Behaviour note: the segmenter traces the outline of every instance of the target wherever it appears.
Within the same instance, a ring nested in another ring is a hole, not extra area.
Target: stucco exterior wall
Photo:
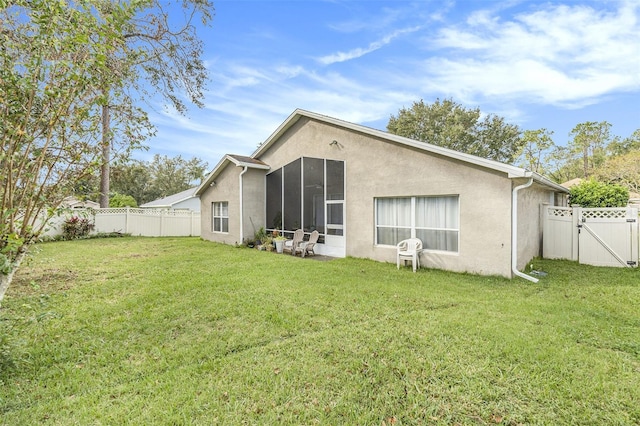
[[[266,203],[266,186],[265,179],[267,171],[263,170],[250,169],[242,176],[243,182],[243,209],[244,213],[243,224],[243,240],[252,239],[259,228],[264,227]]]
[[[259,158],[274,170],[302,156],[346,161],[345,231],[347,255],[395,263],[396,247],[375,245],[374,199],[380,197],[458,195],[460,202],[460,237],[458,253],[424,252],[422,259],[423,266],[465,272],[511,276],[511,233],[511,181],[503,174],[387,141],[303,117],[295,124]],[[339,143],[330,145],[335,140]]]
[[[209,187],[200,195],[201,203],[201,237],[204,239],[229,244],[242,243],[239,239],[240,231],[240,223],[238,219],[240,214],[239,197],[239,175],[242,169],[230,163],[220,174],[215,181],[215,185]],[[212,202],[228,202],[229,224],[229,233],[223,233],[213,232],[212,219]]]
[[[529,261],[534,257],[542,255],[542,239],[541,206],[544,204],[554,204],[554,192],[537,184],[533,185],[518,192],[518,227],[517,231],[518,239],[518,255],[517,270],[523,270]],[[526,183],[526,180],[517,180],[513,182],[514,187],[521,184]]]

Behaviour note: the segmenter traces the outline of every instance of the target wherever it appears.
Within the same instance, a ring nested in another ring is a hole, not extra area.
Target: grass
[[[535,260],[535,268],[549,273],[538,283],[427,270],[396,270],[395,265],[350,258],[322,262],[215,244],[192,238],[125,238],[46,243],[19,273],[4,302],[0,316],[2,331],[8,331],[14,368],[0,370],[0,425],[170,424],[175,425],[244,424],[312,424],[405,425],[430,424],[617,424],[640,424],[640,271],[636,269],[595,268],[564,261]]]

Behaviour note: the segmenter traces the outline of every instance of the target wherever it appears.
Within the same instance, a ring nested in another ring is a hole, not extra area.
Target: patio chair
[[[413,238],[404,240],[397,244],[397,268],[400,269],[400,261],[403,260],[405,265],[407,260],[411,260],[413,268],[413,272],[416,272],[417,268],[419,268],[419,257],[422,250],[423,245],[421,240],[417,238]]]
[[[285,241],[283,247],[283,251],[290,252],[294,256],[299,245],[303,241],[304,233],[302,229],[297,229],[299,230],[294,231],[293,239],[289,239]]]
[[[301,242],[296,249],[295,254],[300,253],[303,258],[308,254],[313,254],[315,256],[314,247],[317,243],[319,236],[319,231],[313,231],[310,236],[309,240],[305,242],[305,241]]]

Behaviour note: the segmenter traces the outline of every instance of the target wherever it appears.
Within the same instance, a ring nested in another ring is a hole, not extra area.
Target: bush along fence
[[[51,219],[44,235],[45,238],[55,238],[66,235],[70,224],[84,224],[91,229],[92,234],[122,233],[137,236],[159,237],[164,236],[199,236],[201,225],[200,220],[201,216],[199,212],[177,210],[155,209],[138,209],[126,207],[125,208],[87,209],[68,210]]]

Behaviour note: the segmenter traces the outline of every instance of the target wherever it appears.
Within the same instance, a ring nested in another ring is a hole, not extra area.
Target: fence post
[[[544,242],[546,237],[545,234],[546,225],[548,214],[548,209],[550,205],[549,203],[541,203],[539,213],[539,233],[538,231],[539,239],[539,257],[543,258],[544,254]]]
[[[129,234],[130,233],[129,228],[129,210],[130,210],[129,206],[126,206],[125,217],[125,234]]]
[[[629,222],[631,237],[631,254],[632,260],[637,261],[636,266],[640,266],[640,221],[639,212],[638,208],[632,207],[627,207],[627,221]]]
[[[575,261],[579,261],[579,236],[580,228],[578,228],[582,209],[578,206],[572,208],[572,253],[571,260]]]

